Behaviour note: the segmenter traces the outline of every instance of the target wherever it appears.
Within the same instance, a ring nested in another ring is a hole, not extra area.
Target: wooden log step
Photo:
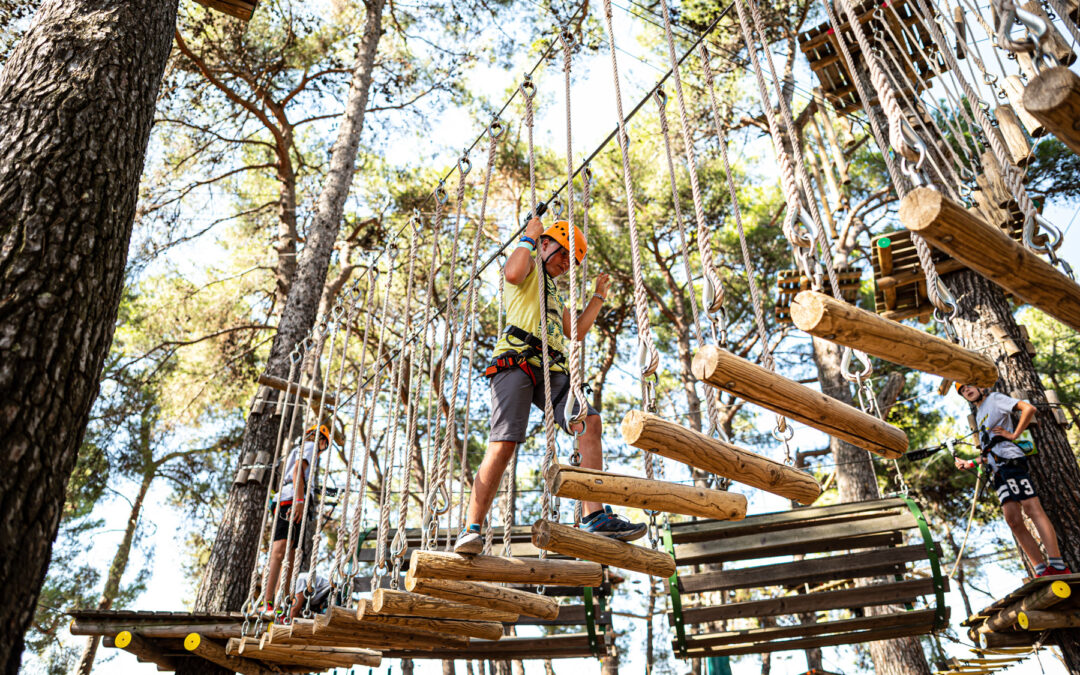
[[[695,355],[692,366],[695,377],[731,394],[798,421],[857,446],[888,458],[898,458],[908,449],[908,439],[904,432],[854,407],[784,377],[712,345],[705,345]]]
[[[497,643],[474,643],[470,649],[458,651],[435,651],[421,655],[416,655],[416,658],[501,660],[502,659],[533,659],[587,657],[592,656],[587,634],[576,633],[539,637],[508,637]],[[384,658],[408,658],[407,654],[394,651],[383,652]]]
[[[171,671],[176,670],[176,665],[173,659],[164,654],[150,639],[143,638],[128,629],[117,633],[113,639],[114,646],[135,655],[137,659],[155,664],[159,670]]]
[[[468,643],[468,637],[463,637],[461,633],[436,630],[415,625],[387,622],[382,623],[366,622],[357,618],[358,610],[343,607],[331,606],[326,612],[315,616],[314,632],[316,636],[328,631],[333,634],[361,632],[365,634],[383,634],[393,637],[414,637],[436,642],[462,646]],[[499,634],[501,638],[501,624]]]
[[[872,617],[881,621],[873,628],[821,636],[801,637],[762,642],[752,642],[716,647],[697,646],[692,637],[687,639],[687,655],[692,658],[710,655],[726,655],[730,656],[792,650],[802,650],[819,647],[861,643],[929,633],[933,630],[935,610],[921,610]]]
[[[702,564],[831,551],[864,548],[868,548],[868,540],[898,541],[902,539],[902,531],[918,526],[914,517],[909,512],[899,514],[796,530],[784,530],[731,537],[716,541],[693,542],[674,546],[677,565]]]
[[[371,600],[364,604],[366,616],[371,614],[456,619],[464,617],[477,621],[491,621],[505,623],[514,623],[518,618],[518,612],[479,606],[474,603],[457,602],[432,595],[380,588],[373,592]],[[554,600],[549,602],[553,605],[558,606]],[[470,595],[463,597],[475,597]]]
[[[632,410],[623,419],[621,429],[624,440],[631,445],[796,501],[803,504],[810,504],[821,494],[821,487],[810,474],[645,412]]]
[[[558,496],[578,500],[599,502],[649,510],[725,520],[741,519],[745,516],[747,500],[744,495],[721,490],[714,490],[605,472],[597,470],[555,464],[546,471],[547,478],[552,481],[553,491]],[[535,524],[532,542],[536,545]]]
[[[400,645],[411,648],[415,644],[417,648],[440,647],[461,647],[468,644],[468,638],[414,629],[386,626],[375,626],[358,622],[347,622],[342,615],[333,623],[325,622],[294,620],[290,640],[297,641],[317,640],[322,643],[341,644],[377,648],[379,644]]]
[[[980,632],[997,632],[1009,630],[1018,623],[1020,613],[1047,610],[1057,605],[1072,596],[1072,590],[1069,584],[1060,580],[1056,580],[1010,603],[998,612],[987,619],[979,628]]]
[[[232,656],[228,654],[225,646],[211,639],[206,639],[198,633],[193,632],[184,637],[184,647],[187,651],[208,661],[232,672],[236,672],[242,675],[266,675],[269,669],[261,663],[241,656]]]
[[[920,233],[934,246],[941,249],[1023,301],[1044,311],[1071,328],[1080,330],[1080,286],[1039,256],[1017,243],[997,228],[975,217],[934,189],[922,187],[914,190],[904,197],[899,210],[899,218],[909,230]]]
[[[878,628],[884,625],[890,626],[925,623],[933,618],[935,610],[929,609],[901,613],[902,621],[896,614],[867,616],[840,620],[801,623],[793,625],[773,626],[733,631],[727,631],[694,635],[692,639],[694,647],[708,647],[755,642],[765,643],[783,638],[820,635],[834,633],[843,633],[859,630]]]
[[[847,589],[804,594],[796,594],[763,600],[758,600],[699,607],[683,607],[683,622],[689,625],[725,620],[798,614],[839,609],[860,608],[883,605],[908,603],[919,597],[934,593],[933,579],[914,579],[906,581],[874,584]],[[669,612],[669,621],[673,620]]]
[[[1046,611],[1032,610],[1019,612],[1017,624],[1020,628],[1026,631],[1040,631],[1063,628],[1073,628],[1080,627],[1080,610],[1052,610]]]
[[[429,551],[413,551],[406,579],[417,578],[537,584],[542,585],[595,586],[602,584],[603,574],[601,565],[592,562],[537,559],[523,559],[495,556],[464,556],[449,552]]]
[[[363,623],[413,628],[440,633],[497,641],[503,637],[503,624],[498,622],[491,622],[467,620],[468,614],[458,616],[460,620],[417,617],[407,617],[379,614],[367,611],[370,605],[370,600],[362,599],[358,604],[356,615],[357,619]]]
[[[1024,108],[1044,126],[1075,153],[1080,154],[1080,129],[1077,128],[1076,121],[1080,116],[1080,77],[1063,65],[1041,71],[1024,89],[1022,99]]]
[[[953,381],[974,384],[980,387],[991,388],[998,378],[998,371],[992,359],[980,352],[971,351],[949,341],[914,328],[885,319],[875,314],[815,291],[804,291],[797,295],[790,309],[793,322],[800,329],[814,336],[856,349],[889,362],[946,378]]]
[[[203,624],[190,623],[133,625],[132,621],[114,621],[73,619],[69,627],[71,634],[78,636],[103,635],[115,635],[122,630],[131,630],[141,637],[153,639],[166,638],[185,639],[191,632],[198,632],[204,639],[227,639],[231,637],[240,637],[242,632],[242,622],[231,623]]]
[[[416,594],[421,594],[470,606],[546,619],[556,619],[560,611],[558,601],[553,598],[520,590],[476,582],[438,579],[427,579],[411,577],[406,579],[406,589]],[[473,614],[463,614],[468,617],[473,618]]]
[[[642,547],[546,520],[539,520],[533,526],[533,541],[537,547],[578,558],[629,570],[665,578],[672,576],[676,569],[675,563],[671,556],[666,553]]]
[[[315,670],[324,670],[332,668],[349,668],[355,665],[366,665],[372,661],[372,657],[364,655],[333,652],[317,652],[305,651],[292,647],[270,646],[262,648],[254,638],[233,638],[228,641],[225,649],[228,656],[242,656],[273,664],[293,665],[306,667]]]
[[[284,379],[263,374],[258,377],[258,383],[289,394],[309,400],[316,408],[321,402],[328,406],[337,407],[337,398],[331,393],[290,382]]]

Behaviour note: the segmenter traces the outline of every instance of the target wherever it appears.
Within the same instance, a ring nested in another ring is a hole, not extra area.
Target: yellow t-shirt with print
[[[506,324],[516,326],[535,335],[539,340],[541,336],[539,282],[540,275],[534,265],[525,280],[519,285],[507,284],[504,290],[506,307]],[[565,305],[553,278],[546,277],[548,288],[548,314],[547,323],[549,348],[553,349],[565,354],[563,328],[562,322]],[[494,348],[494,356],[510,351],[520,351],[528,346],[515,338],[503,333]],[[551,371],[556,372],[566,372],[563,366],[551,362]],[[531,365],[542,367],[541,357],[537,357],[529,360]]]

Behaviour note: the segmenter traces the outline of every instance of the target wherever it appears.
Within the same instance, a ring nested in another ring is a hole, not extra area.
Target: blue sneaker
[[[481,531],[481,526],[478,524],[471,524],[460,532],[454,546],[454,552],[463,555],[471,556],[476,555],[482,552],[484,543]]]
[[[582,519],[581,530],[626,542],[637,540],[645,535],[647,531],[647,525],[643,523],[632,523],[625,517],[614,514],[609,506],[602,511],[595,512]]]

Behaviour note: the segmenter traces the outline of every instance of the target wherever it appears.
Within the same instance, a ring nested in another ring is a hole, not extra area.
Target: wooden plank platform
[[[783,323],[791,323],[790,308],[793,299],[800,291],[811,290],[811,281],[796,269],[780,270],[777,276],[777,285],[778,293],[774,311],[776,319]],[[847,302],[854,303],[857,299],[861,284],[862,269],[852,266],[838,267],[837,271],[841,284],[841,293]],[[826,289],[831,293],[831,286]]]

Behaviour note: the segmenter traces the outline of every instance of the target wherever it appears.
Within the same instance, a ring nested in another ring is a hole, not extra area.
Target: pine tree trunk
[[[411,659],[401,659],[401,669],[402,675],[413,675],[414,671],[414,661]]]
[[[176,21],[177,0],[46,0],[0,74],[0,403],[0,441],[6,457],[0,487],[3,524],[0,528],[0,583],[10,591],[0,610],[0,668],[11,674],[19,670],[24,634],[32,618],[59,523],[67,482],[81,443],[115,325],[140,179],[156,101]]]
[[[156,476],[156,466],[150,465],[144,475],[129,515],[124,535],[111,563],[105,585],[97,609],[102,610],[109,610],[120,591],[120,582],[127,567],[143,504],[151,483]],[[90,675],[92,670],[101,636],[93,636],[88,638],[76,670],[77,675]]]
[[[1044,388],[1030,356],[1023,350],[1009,357],[990,333],[990,326],[1001,326],[1008,335],[1018,337],[1019,332],[1008,302],[1000,288],[970,270],[963,270],[947,276],[945,281],[959,301],[960,307],[955,322],[958,332],[971,349],[990,345],[981,351],[997,362],[1000,377],[995,389],[1004,393],[1021,392],[1021,397],[1037,406],[1036,424],[1030,428],[1038,453],[1028,465],[1043,506],[1057,533],[1062,556],[1072,570],[1080,570],[1080,521],[1076,516],[1080,511],[1080,470],[1064,429],[1055,422],[1047,407]],[[1063,660],[1071,673],[1080,673],[1080,629],[1060,630]]]
[[[545,659],[543,663],[544,665],[544,669],[545,675],[556,675],[556,671],[554,669],[551,659]]]
[[[442,660],[442,667],[443,675],[456,675],[455,661],[450,659]]]
[[[348,98],[331,155],[329,171],[316,204],[315,214],[278,327],[266,368],[269,375],[288,377],[289,356],[297,342],[306,336],[314,324],[334,244],[338,234],[345,202],[355,169],[355,161],[372,79],[375,57],[382,30],[383,0],[367,0],[366,21],[362,38],[358,45]],[[237,611],[248,597],[251,574],[256,561],[260,537],[259,527],[267,486],[250,482],[231,488],[225,511],[204,572],[195,606],[197,611]],[[260,450],[273,452],[278,426],[272,405],[267,405],[265,413],[251,413],[237,459]],[[180,675],[202,672],[222,672],[209,663],[182,664]]]
[[[837,467],[837,480],[841,503],[879,499],[880,495],[872,461],[867,451],[833,438],[830,442]],[[931,671],[920,643],[914,636],[899,639],[871,642],[867,644],[876,672],[880,675],[930,675]],[[819,370],[819,381],[822,392],[846,403],[852,403],[853,399],[847,381],[843,378],[841,368],[842,348],[832,343],[813,338],[814,358]],[[883,611],[897,611],[896,608],[883,607],[879,608],[867,608],[867,614]]]

